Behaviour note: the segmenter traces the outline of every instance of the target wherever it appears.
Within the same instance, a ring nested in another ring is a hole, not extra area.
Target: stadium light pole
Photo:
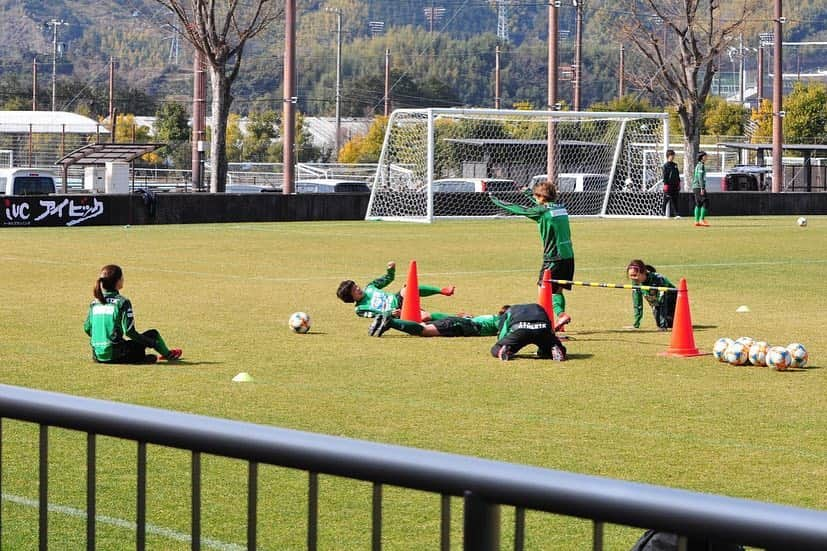
[[[582,63],[582,26],[583,22],[582,15],[585,0],[572,0],[573,4],[576,9],[575,32],[574,90],[573,97],[573,107],[575,111],[580,111],[581,107],[581,85]]]
[[[560,5],[560,0],[550,0],[548,6],[548,100],[547,110],[553,110],[557,108],[558,98],[558,41],[559,27],[557,11]],[[556,127],[553,121],[549,119],[548,128],[547,165],[547,177],[550,182],[555,183],[557,174],[556,159],[557,142],[556,137]]]
[[[295,177],[295,153],[294,149],[295,139],[295,104],[297,100],[294,94],[296,84],[295,61],[296,49],[295,45],[296,31],[296,0],[285,0],[285,25],[283,83],[283,129],[282,133],[283,155],[283,194],[293,194]]]
[[[337,38],[336,61],[336,78],[335,101],[335,149],[337,157],[340,147],[341,121],[340,107],[341,101],[341,62],[342,58],[341,54],[342,44],[342,10],[339,8],[325,8],[325,11],[335,14],[337,19]]]

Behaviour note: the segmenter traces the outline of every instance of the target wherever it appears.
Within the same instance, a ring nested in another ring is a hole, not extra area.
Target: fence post
[[[464,551],[499,551],[500,513],[499,506],[490,502],[467,490],[464,497]]]

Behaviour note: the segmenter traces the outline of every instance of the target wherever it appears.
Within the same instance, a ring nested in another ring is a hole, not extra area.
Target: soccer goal
[[[571,216],[662,217],[661,164],[667,148],[668,115],[664,113],[624,113],[431,108],[396,110],[390,115],[365,219],[432,222],[435,218],[507,216],[488,197],[491,193],[503,200],[531,205],[530,199],[522,191],[536,181],[554,175],[560,194],[559,202],[565,204]]]

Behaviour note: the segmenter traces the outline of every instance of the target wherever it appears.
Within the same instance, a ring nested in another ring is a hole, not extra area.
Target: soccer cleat
[[[703,225],[699,222],[695,222],[694,225],[696,227],[702,227]]]
[[[383,324],[384,319],[385,318],[381,315],[375,317],[369,327],[368,334],[370,336],[375,336],[377,332]]]
[[[563,331],[565,326],[571,322],[571,317],[567,313],[563,312],[557,317],[556,322],[554,326],[554,331],[556,332]]]
[[[702,219],[699,223],[699,225],[705,227],[709,227],[710,225],[707,221],[703,220]]]
[[[158,357],[156,355],[152,354],[146,354],[142,363],[147,364],[153,364],[157,362],[158,361]]]
[[[381,323],[374,336],[380,337],[391,328],[393,318],[389,316],[390,317],[383,317]]]
[[[170,349],[168,354],[165,356],[161,356],[161,358],[166,360],[171,361],[179,360],[182,355],[182,349]]]
[[[558,345],[554,345],[551,350],[551,359],[555,361],[566,361],[566,353],[564,349]]]
[[[451,285],[440,290],[440,293],[445,296],[451,296],[454,294],[455,290],[455,286]]]
[[[508,346],[502,346],[498,352],[498,358],[502,361],[508,361],[513,358],[513,354],[511,350]]]

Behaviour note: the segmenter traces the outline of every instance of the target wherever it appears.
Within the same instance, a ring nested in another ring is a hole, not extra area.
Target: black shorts
[[[432,321],[430,324],[436,327],[440,336],[445,337],[469,337],[480,336],[480,328],[468,318],[451,317]]]
[[[541,357],[550,358],[552,354],[551,349],[555,346],[559,346],[565,350],[560,341],[550,328],[545,329],[518,329],[509,333],[495,343],[491,350],[492,355],[496,356],[500,348],[507,345],[514,354],[526,346],[533,344],[537,346],[537,355]]]
[[[704,207],[708,206],[708,193],[701,194],[701,190],[702,189],[698,188],[693,189],[695,205],[700,207]]]
[[[542,284],[543,274],[546,269],[550,269],[551,273],[552,279],[565,280],[572,280],[574,276],[575,263],[573,257],[568,259],[562,259],[555,261],[544,261],[539,274],[538,285]],[[560,284],[552,283],[552,292],[555,293],[559,289],[566,289],[571,290],[572,284]]]

